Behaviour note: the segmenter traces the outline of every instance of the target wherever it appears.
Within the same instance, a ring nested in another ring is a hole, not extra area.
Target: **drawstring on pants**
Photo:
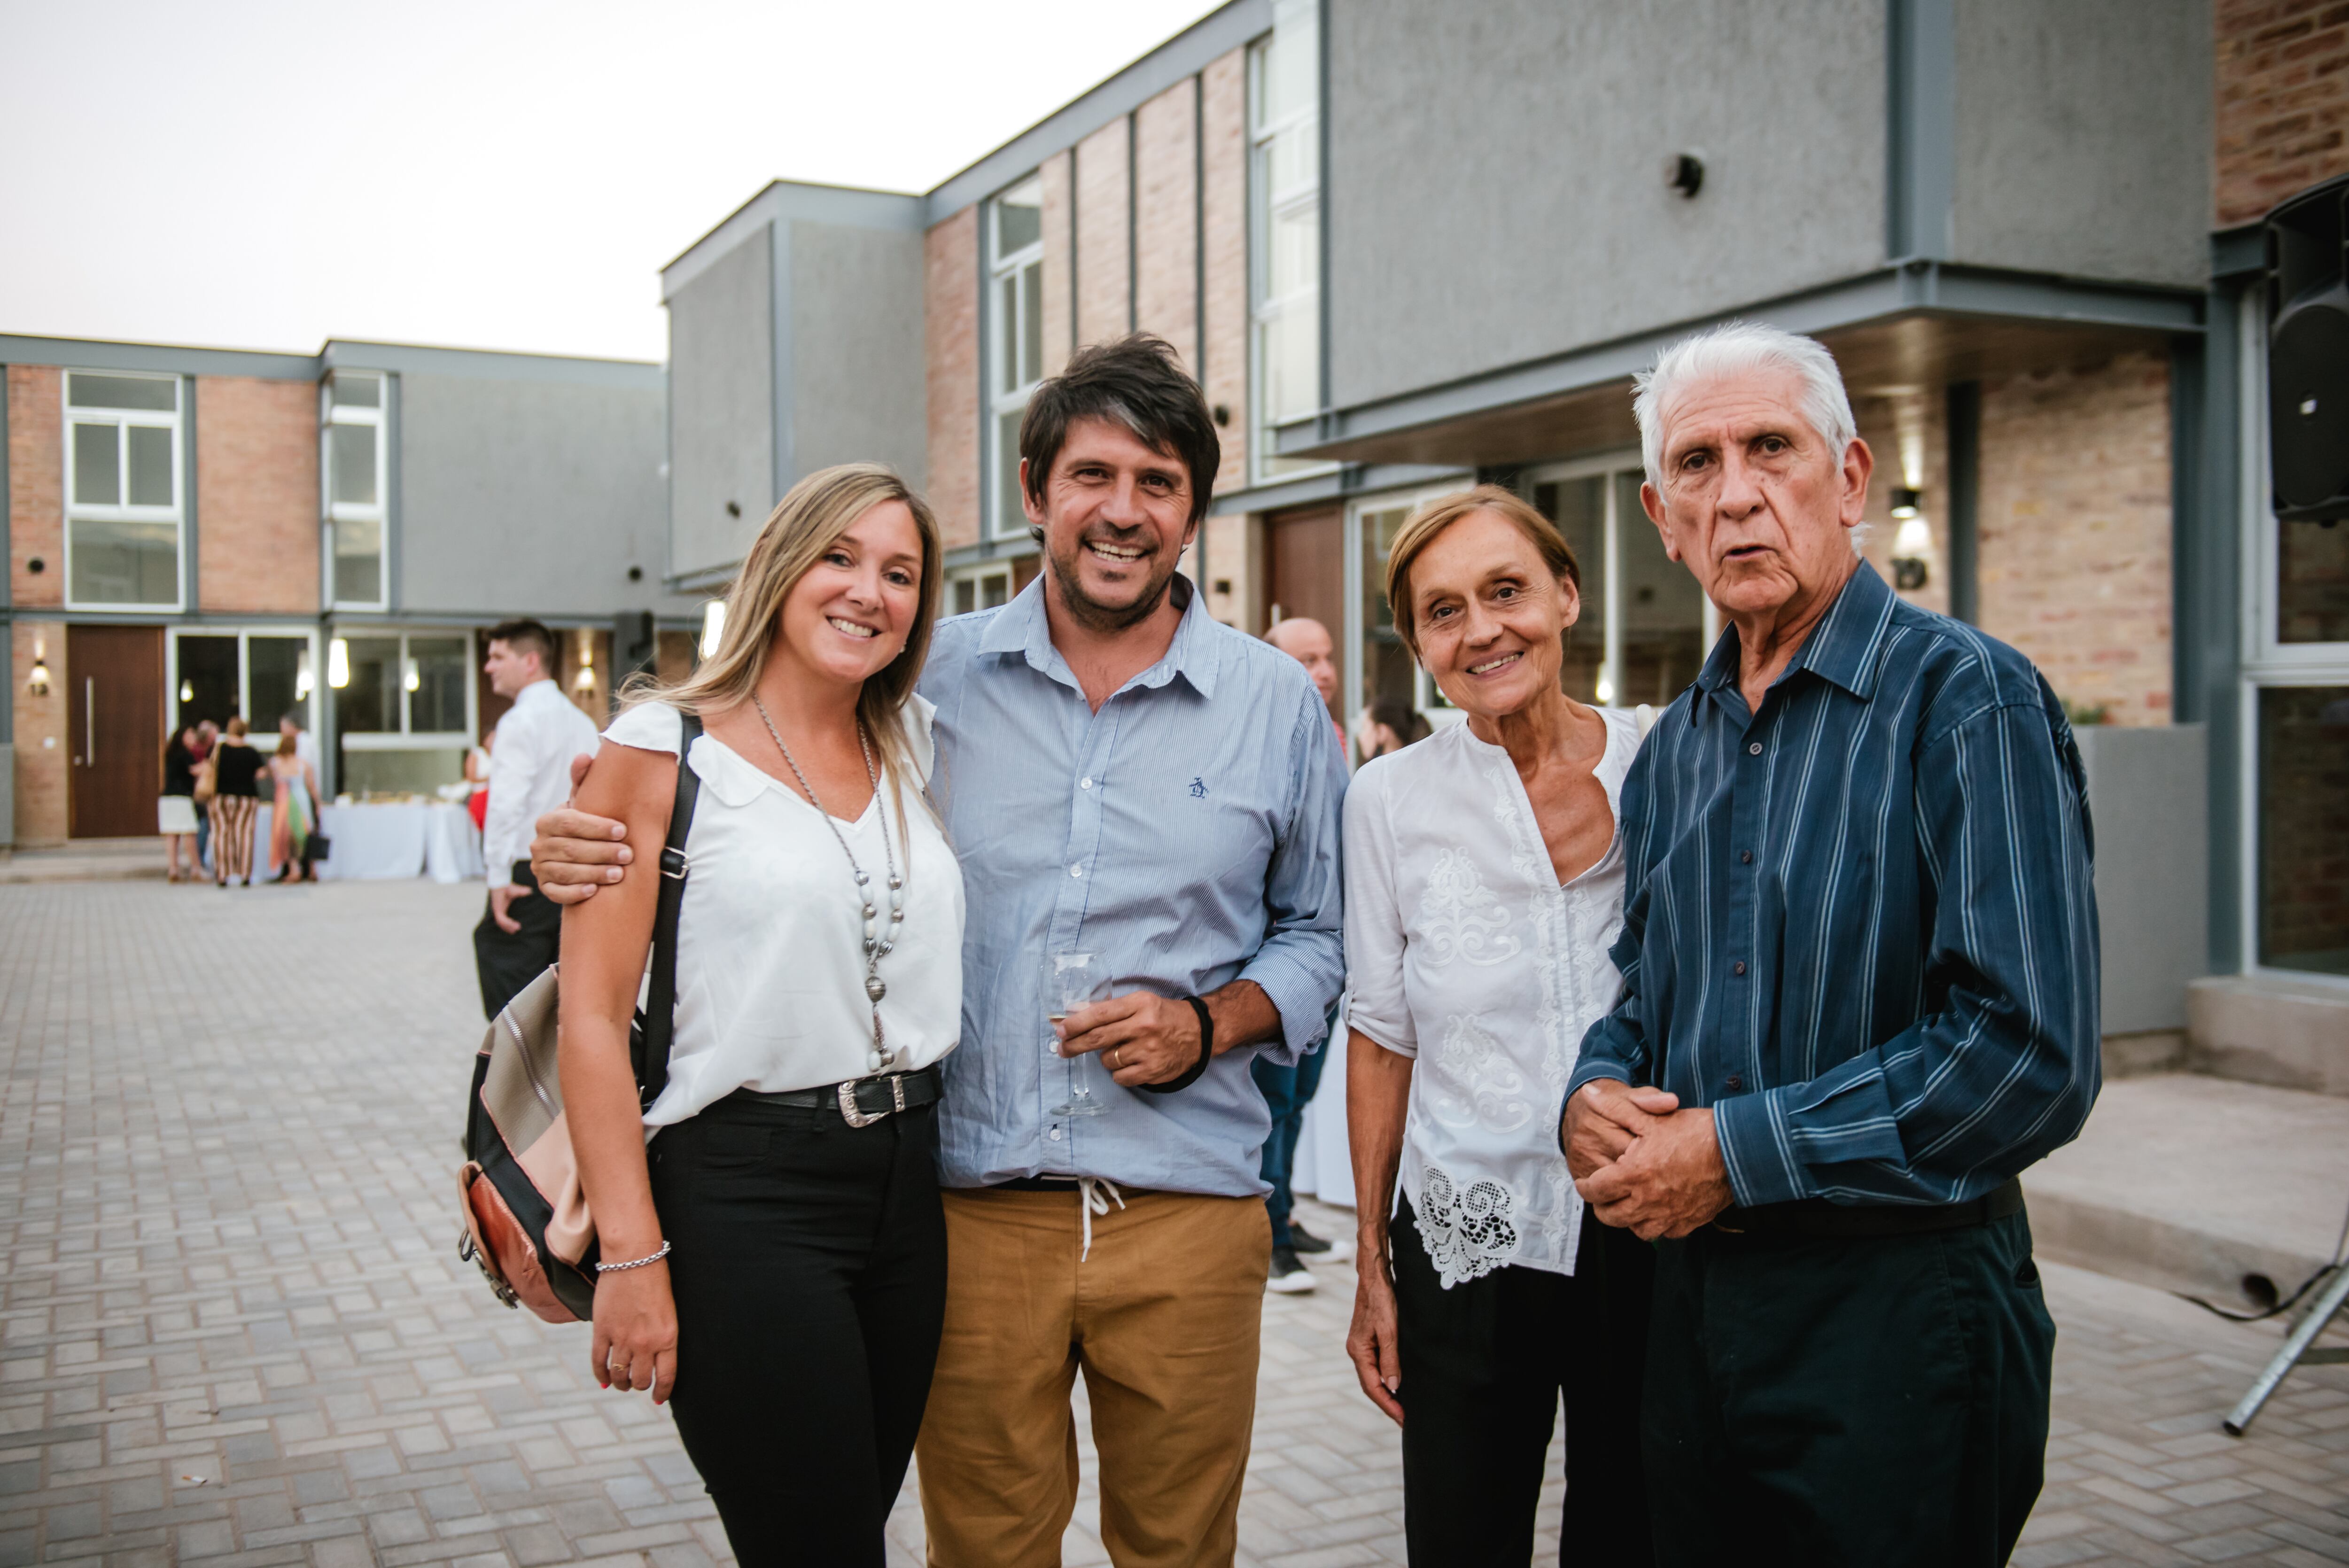
[[[1082,1224],[1082,1246],[1081,1263],[1088,1259],[1092,1238],[1092,1219],[1095,1214],[1105,1215],[1110,1212],[1110,1201],[1113,1199],[1121,1211],[1126,1207],[1123,1198],[1115,1184],[1108,1179],[1080,1176],[1076,1178]]]

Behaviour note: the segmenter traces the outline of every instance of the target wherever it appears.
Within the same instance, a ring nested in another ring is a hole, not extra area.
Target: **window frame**
[[[311,679],[309,690],[298,698],[305,714],[304,729],[315,738],[319,735],[320,692],[325,684],[321,641],[316,627],[260,623],[234,624],[187,623],[169,627],[165,655],[165,688],[168,733],[176,732],[181,679],[181,641],[189,637],[234,637],[238,645],[237,711],[245,717],[248,727],[273,737],[276,731],[278,716],[272,716],[265,725],[258,725],[252,706],[251,640],[260,638],[301,642],[308,656]]]
[[[1364,647],[1368,628],[1364,614],[1365,593],[1382,586],[1366,582],[1363,570],[1363,530],[1368,514],[1401,509],[1407,512],[1440,496],[1452,493],[1473,482],[1473,474],[1466,472],[1409,488],[1348,498],[1344,512],[1341,537],[1345,618],[1340,653],[1342,718],[1350,737],[1366,704],[1362,694],[1367,673]],[[1427,673],[1413,657],[1413,707],[1436,727],[1464,720],[1464,714],[1443,701]]]
[[[442,750],[478,744],[480,727],[479,700],[479,668],[481,654],[478,627],[388,626],[360,624],[335,628],[333,637],[343,640],[397,640],[399,645],[399,730],[352,731],[345,729],[339,707],[336,715],[337,740],[347,750],[379,751],[402,750]],[[459,637],[465,643],[465,727],[460,731],[419,731],[412,728],[414,694],[406,686],[406,675],[414,656],[410,650],[413,640]]]
[[[1269,154],[1274,142],[1293,130],[1318,134],[1323,109],[1318,92],[1313,103],[1269,122],[1265,119],[1267,56],[1277,41],[1278,28],[1250,42],[1247,57],[1247,361],[1249,423],[1247,462],[1249,483],[1258,485],[1324,473],[1340,466],[1333,462],[1277,458],[1272,450],[1278,419],[1267,393],[1267,341],[1273,324],[1294,312],[1309,315],[1316,336],[1314,407],[1318,410],[1325,401],[1327,388],[1320,385],[1322,322],[1320,318],[1323,194],[1326,172],[1317,146],[1312,182],[1279,193],[1270,190]],[[1276,300],[1270,294],[1271,248],[1277,220],[1310,207],[1316,214],[1316,245],[1311,284]],[[1316,19],[1316,49],[1320,46]]]
[[[999,390],[999,372],[1006,364],[1017,370],[1030,293],[1023,281],[1030,268],[1038,270],[1037,307],[1040,315],[1041,275],[1046,247],[1041,234],[1042,183],[1041,171],[1036,170],[987,199],[982,213],[986,279],[982,308],[987,352],[982,367],[988,461],[984,507],[988,537],[1017,536],[1029,526],[1024,512],[1006,517],[1002,502],[1005,485],[1016,478],[1019,456],[1015,443],[1007,452],[1002,428],[1005,417],[1024,410],[1045,375],[1040,362],[1034,377],[1008,390]],[[1008,253],[999,251],[1001,210],[1013,198],[1033,191],[1040,217],[1038,239]],[[1014,309],[1009,320],[1000,303],[1006,280],[1013,281]]]
[[[320,493],[322,515],[322,599],[331,609],[382,612],[389,608],[390,558],[388,418],[392,377],[386,372],[336,370],[319,381]],[[375,430],[376,500],[372,504],[336,500],[333,453],[334,429],[339,426],[368,426]],[[378,529],[378,594],[369,600],[338,598],[336,530],[343,522],[373,522]],[[336,403],[333,394],[336,377],[375,380],[379,390],[374,407]]]
[[[940,617],[976,613],[1007,604],[1018,593],[1011,563],[1007,560],[999,560],[951,572],[947,576],[944,595],[946,603]],[[969,610],[962,610],[954,603],[957,589],[967,585],[970,587],[974,603]],[[988,583],[999,581],[1001,584],[1004,595],[993,604],[984,603]]]
[[[64,579],[61,594],[65,609],[123,613],[181,612],[186,607],[187,593],[185,415],[191,397],[186,377],[177,374],[67,367],[60,373]],[[76,524],[82,522],[170,522],[173,529],[175,596],[168,601],[85,600],[75,595]],[[168,506],[137,505],[129,501],[129,429],[133,427],[169,428],[171,440],[171,473],[173,498]],[[110,424],[116,428],[117,495],[123,498],[113,504],[81,503],[77,499],[78,464],[74,432],[76,425]],[[73,378],[78,375],[171,383],[175,394],[171,411],[119,409],[78,405],[72,402]]]

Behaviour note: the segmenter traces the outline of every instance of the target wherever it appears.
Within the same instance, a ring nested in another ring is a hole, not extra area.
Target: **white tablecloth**
[[[463,808],[439,802],[385,802],[322,807],[318,829],[331,840],[331,854],[316,867],[322,880],[391,880],[429,874],[436,882],[451,882],[482,875],[479,834]]]
[[[1314,1098],[1307,1106],[1292,1177],[1292,1190],[1337,1206],[1352,1208],[1356,1204],[1346,1115],[1347,1035],[1342,1015],[1323,1049],[1329,1055]]]

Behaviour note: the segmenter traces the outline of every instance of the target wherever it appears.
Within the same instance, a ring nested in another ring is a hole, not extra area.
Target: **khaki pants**
[[[1261,1199],[1137,1192],[1093,1221],[1091,1256],[1081,1263],[1081,1226],[1075,1191],[949,1191],[944,1194],[949,1250],[946,1325],[916,1456],[930,1562],[936,1568],[1054,1568],[1078,1492],[1078,1449],[1070,1394],[1079,1367],[1084,1371],[1101,1470],[1101,1536],[1117,1568],[1230,1564],[1253,1421],[1270,1229]]]

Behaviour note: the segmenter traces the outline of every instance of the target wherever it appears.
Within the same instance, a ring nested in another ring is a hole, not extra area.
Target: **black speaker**
[[[2269,411],[2272,500],[2278,517],[2286,521],[2332,521],[2349,516],[2349,175],[2314,186],[2276,207],[2264,221],[2269,303]]]
[[[612,656],[615,687],[629,675],[637,671],[654,672],[657,665],[657,644],[655,617],[651,612],[621,612],[615,618]]]

